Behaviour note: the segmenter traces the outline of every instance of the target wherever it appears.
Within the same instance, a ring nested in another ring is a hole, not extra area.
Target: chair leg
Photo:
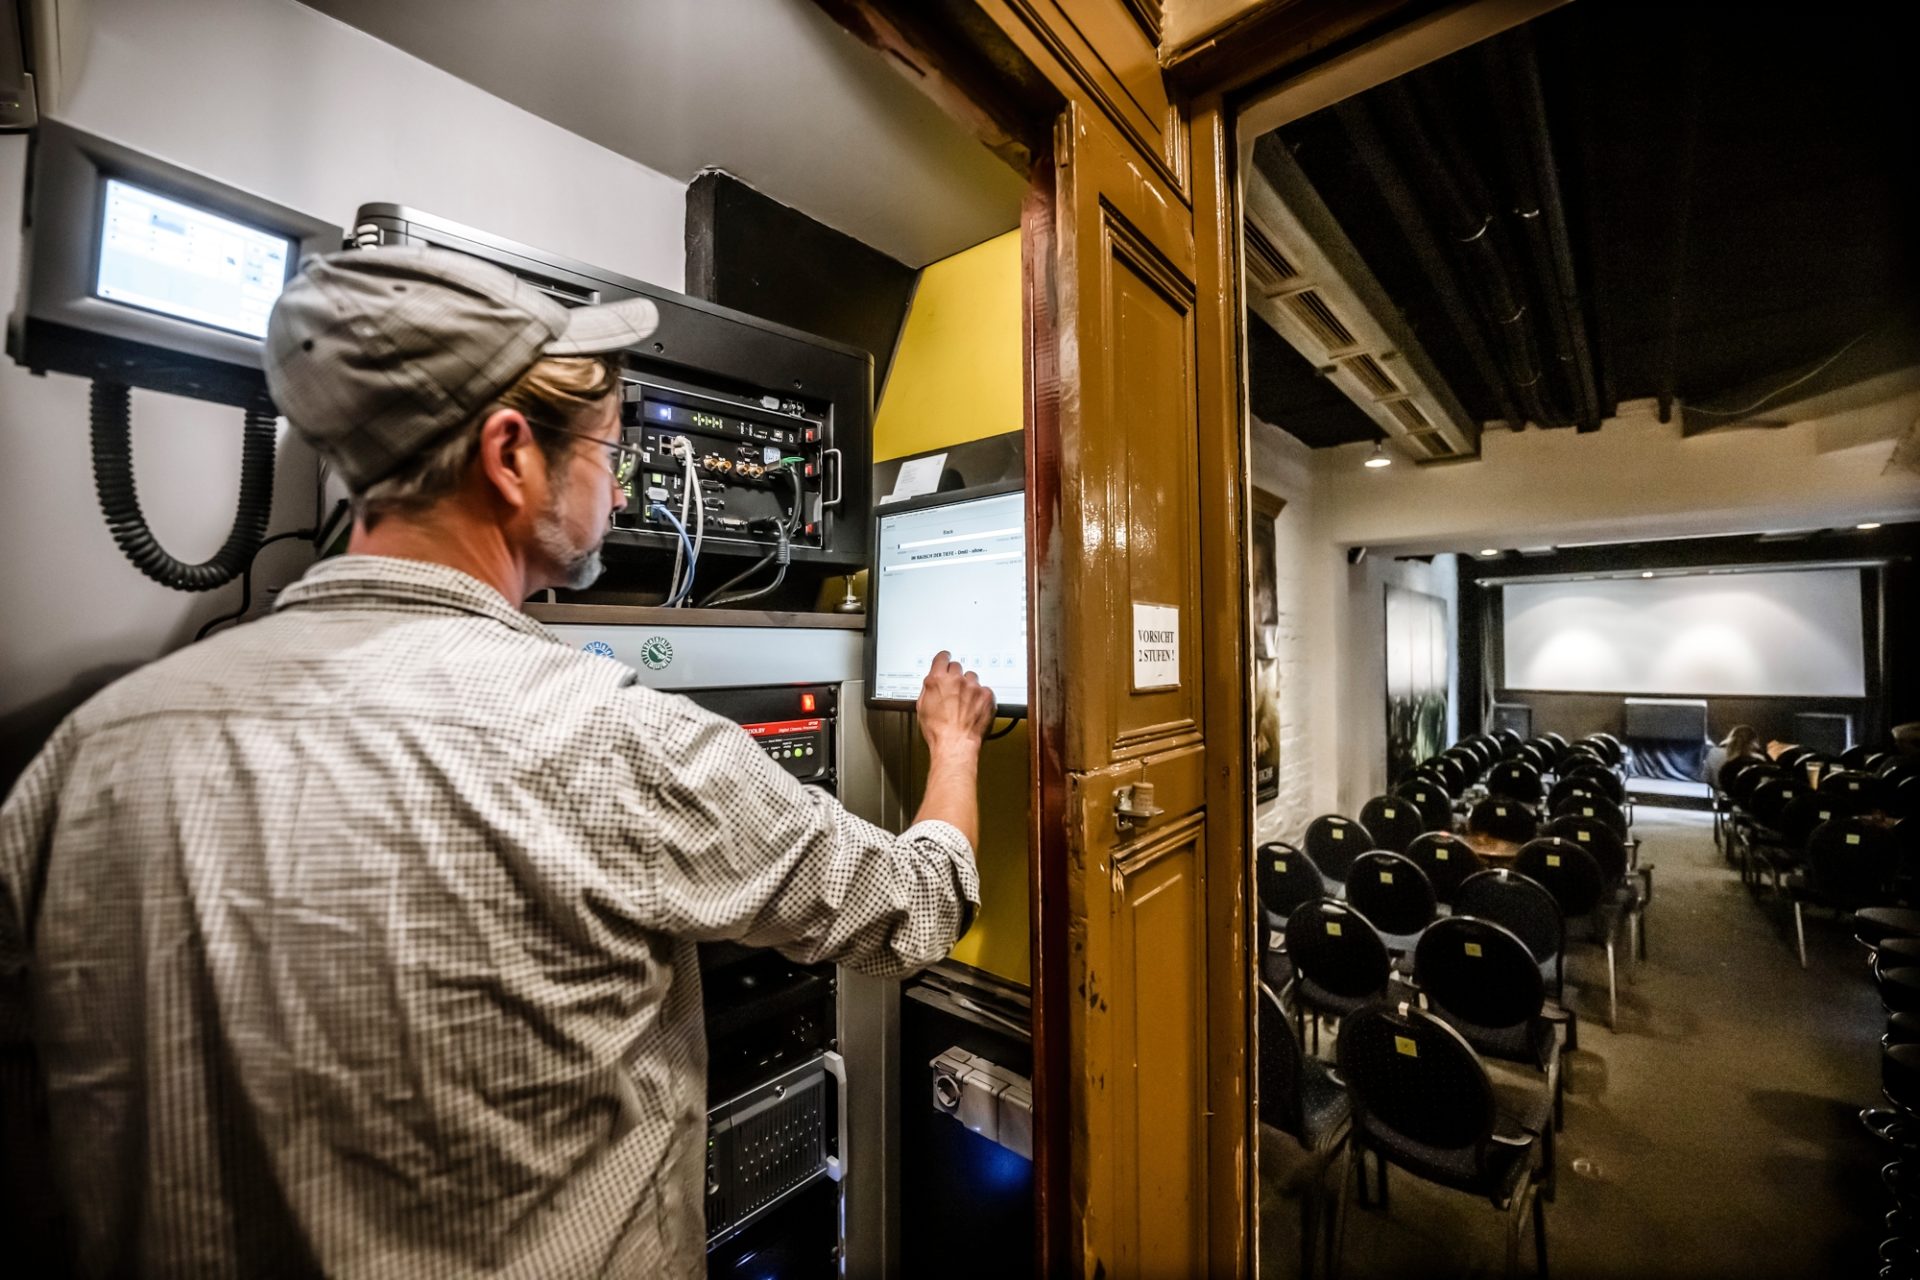
[[[1799,962],[1803,970],[1808,967],[1805,942],[1803,909],[1801,902],[1794,902],[1794,915]]]
[[[1536,1249],[1537,1273],[1541,1280],[1546,1280],[1549,1275],[1545,1212],[1544,1203],[1536,1197],[1533,1207],[1533,1221]]]
[[[1320,1224],[1325,1208],[1325,1168],[1319,1168],[1313,1182],[1303,1197],[1301,1232],[1301,1280],[1311,1280],[1314,1274]]]
[[[1387,1209],[1389,1204],[1388,1195],[1388,1165],[1382,1152],[1376,1151],[1375,1156],[1377,1164],[1377,1187],[1378,1191],[1377,1200],[1378,1205],[1383,1211]]]
[[[1515,1193],[1508,1214],[1507,1225],[1506,1276],[1511,1280],[1518,1275],[1519,1244],[1527,1197],[1525,1188]]]
[[[1608,977],[1609,1007],[1608,1023],[1610,1031],[1615,1030],[1617,1022],[1617,1003],[1616,980],[1615,945],[1610,935],[1605,946],[1606,952]]]
[[[1335,1203],[1334,1222],[1330,1231],[1328,1280],[1337,1280],[1344,1258],[1344,1248],[1349,1200],[1356,1180],[1355,1160],[1359,1150],[1358,1143],[1350,1139],[1342,1159],[1339,1191]],[[1359,1179],[1364,1181],[1364,1167],[1359,1172]]]

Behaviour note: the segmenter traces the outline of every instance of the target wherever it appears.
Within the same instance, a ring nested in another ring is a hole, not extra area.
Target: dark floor
[[[1708,814],[1642,807],[1634,814],[1644,860],[1656,865],[1656,898],[1649,910],[1650,959],[1621,990],[1618,1032],[1607,1031],[1604,961],[1592,947],[1574,949],[1567,997],[1581,1015],[1581,1051],[1569,1056],[1566,1127],[1560,1136],[1559,1198],[1546,1207],[1551,1270],[1562,1277],[1812,1277],[1873,1275],[1885,1204],[1876,1170],[1889,1157],[1860,1129],[1856,1111],[1878,1101],[1878,1040],[1884,1020],[1860,950],[1840,922],[1825,916],[1808,919],[1809,970],[1797,967],[1790,911],[1772,898],[1755,902],[1716,852]],[[1432,1187],[1396,1170],[1386,1212],[1351,1205],[1343,1275],[1356,1278],[1502,1275],[1505,1218],[1484,1201]],[[1281,1192],[1297,1147],[1269,1130],[1262,1139],[1262,1276],[1269,1280],[1298,1274],[1299,1203]],[[1531,1231],[1522,1243],[1522,1274],[1531,1273]]]

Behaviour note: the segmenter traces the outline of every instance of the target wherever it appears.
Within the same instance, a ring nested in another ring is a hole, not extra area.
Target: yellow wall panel
[[[1017,229],[923,268],[877,412],[874,430],[874,459],[879,462],[1023,429],[1020,235]]]

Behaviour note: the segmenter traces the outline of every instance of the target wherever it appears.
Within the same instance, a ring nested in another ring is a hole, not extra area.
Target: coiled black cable
[[[233,581],[250,563],[264,537],[270,517],[276,438],[274,409],[264,400],[245,409],[239,499],[234,523],[223,545],[210,559],[198,564],[186,564],[167,553],[151,532],[140,509],[135,486],[131,445],[130,390],[125,384],[95,380],[90,397],[91,449],[96,488],[101,508],[114,539],[136,568],[164,586],[181,591],[207,591]]]

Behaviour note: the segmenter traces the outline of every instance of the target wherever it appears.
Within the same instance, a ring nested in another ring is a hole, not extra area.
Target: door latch
[[[1121,787],[1115,791],[1114,815],[1117,827],[1124,834],[1162,814],[1165,810],[1155,805],[1155,787],[1153,783],[1141,782]]]

